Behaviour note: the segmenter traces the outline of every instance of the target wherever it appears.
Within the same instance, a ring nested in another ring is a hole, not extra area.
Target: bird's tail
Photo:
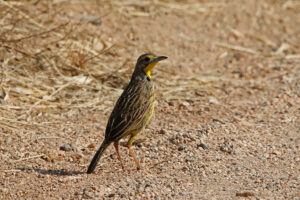
[[[89,174],[93,173],[94,169],[95,169],[97,164],[101,157],[101,156],[105,150],[105,149],[112,143],[106,140],[104,140],[96,153],[93,158],[88,168],[87,173]]]

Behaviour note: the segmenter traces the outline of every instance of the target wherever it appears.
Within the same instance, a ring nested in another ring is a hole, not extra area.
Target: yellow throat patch
[[[150,63],[146,68],[144,68],[145,73],[151,78],[151,70],[156,66],[158,62],[152,62],[154,63]]]
[[[154,63],[150,63],[147,67],[144,68],[145,73],[149,76],[150,79],[151,77],[151,70],[156,66],[158,62],[152,62]],[[156,57],[151,56],[147,56],[153,59]]]

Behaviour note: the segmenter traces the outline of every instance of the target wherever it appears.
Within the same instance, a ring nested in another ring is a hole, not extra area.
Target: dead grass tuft
[[[62,17],[57,17],[60,11],[51,11],[51,7],[54,7],[65,2],[14,2],[0,1],[1,17],[0,26],[2,27],[0,31],[0,57],[2,61],[2,68],[0,73],[2,84],[8,92],[10,104],[1,107],[4,116],[10,116],[10,118],[1,117],[1,124],[12,129],[17,129],[18,126],[42,126],[43,122],[59,120],[65,114],[76,108],[96,108],[105,111],[111,106],[128,81],[132,69],[122,67],[126,65],[134,65],[135,59],[118,51],[132,51],[127,45],[114,43],[106,39],[92,35],[84,30],[78,30],[78,24]],[[219,8],[222,4],[199,4],[201,3],[182,5],[178,2],[168,1],[132,1],[128,3],[120,1],[99,1],[97,2],[117,10],[120,14],[128,17],[133,16],[146,16],[158,14],[157,12],[183,12],[194,13],[212,11]],[[214,80],[202,80],[196,76],[187,78],[177,77],[171,80],[166,78],[171,72],[166,71],[157,78],[162,86],[159,90],[160,96],[165,99],[192,98],[203,91],[198,83],[210,82]],[[35,7],[33,11],[28,9]],[[119,45],[119,49],[113,48]],[[44,12],[49,9],[49,13]]]

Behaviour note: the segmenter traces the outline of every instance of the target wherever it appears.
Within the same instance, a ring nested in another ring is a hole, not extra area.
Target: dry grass
[[[135,60],[129,52],[134,52],[134,46],[126,44],[116,43],[106,37],[88,34],[84,29],[78,31],[79,23],[87,24],[96,19],[100,20],[101,16],[72,16],[80,21],[71,21],[62,17],[57,17],[61,12],[56,9],[50,9],[66,3],[63,1],[51,2],[32,1],[24,2],[12,1],[8,2],[0,0],[1,7],[0,54],[2,61],[1,77],[2,83],[15,105],[1,106],[5,113],[15,113],[10,110],[18,110],[17,115],[12,115],[10,119],[2,118],[1,123],[12,128],[21,125],[41,125],[38,119],[42,116],[46,117],[48,121],[59,120],[62,112],[66,113],[74,108],[96,108],[105,111],[113,102],[121,92],[128,80],[132,70],[126,67],[134,64]],[[160,1],[150,0],[148,1],[98,1],[92,2],[110,8],[126,18],[137,16],[153,16],[162,13],[190,14],[205,13],[210,15],[227,5],[223,3],[192,3],[188,4],[171,1]],[[157,75],[157,82],[163,87],[158,88],[159,96],[166,100],[175,99],[195,99],[205,91],[210,95],[220,78],[214,77],[208,77],[204,78],[196,76],[183,77],[175,76],[171,65]],[[299,59],[299,54],[282,55],[281,53],[290,47],[282,45],[275,54],[266,55],[254,49],[228,44],[221,42],[215,42],[216,46],[231,50],[244,52],[258,56],[271,56],[289,59]],[[272,41],[263,36],[251,35],[257,40],[263,41],[267,45],[275,45]],[[296,1],[287,1],[282,5],[284,9],[290,9],[299,5]],[[239,31],[232,29],[231,31],[235,37],[245,37]],[[34,12],[28,12],[34,6]],[[82,6],[83,2],[76,3]],[[167,79],[170,75],[173,79]],[[110,14],[105,12],[104,16]],[[46,10],[50,10],[47,14]]]
[[[65,113],[74,108],[96,108],[105,111],[119,95],[130,77],[131,69],[122,66],[134,65],[135,59],[129,54],[120,57],[120,51],[131,51],[133,47],[123,44],[113,43],[101,37],[93,37],[84,34],[85,30],[78,31],[76,22],[63,19],[57,20],[58,13],[45,13],[46,10],[64,3],[63,1],[54,3],[34,2],[0,1],[1,17],[0,25],[1,29],[0,36],[1,40],[0,55],[2,62],[1,76],[2,84],[8,92],[9,98],[16,105],[2,106],[3,111],[10,114],[11,118],[2,118],[1,123],[11,128],[27,125],[34,126],[42,126],[39,119],[59,121],[61,113]],[[223,4],[182,4],[169,1],[162,2],[156,1],[134,1],[127,3],[120,1],[96,1],[117,10],[122,15],[128,17],[132,16],[155,15],[161,12],[184,12],[192,14],[199,12],[210,12],[219,8]],[[198,77],[175,77],[171,80],[167,78],[173,70],[166,70],[159,75],[160,84],[164,86],[158,91],[164,99],[194,98],[196,93],[201,93],[202,89],[198,84],[214,81],[214,77],[210,80],[202,80]],[[38,4],[33,12],[28,11],[35,3]],[[10,112],[15,109],[19,112]]]

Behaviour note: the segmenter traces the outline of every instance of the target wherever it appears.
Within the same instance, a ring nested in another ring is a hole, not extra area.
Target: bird
[[[152,53],[146,53],[139,56],[136,63],[135,68],[132,74],[130,81],[121,94],[114,107],[108,120],[105,132],[105,138],[94,156],[88,168],[87,173],[89,174],[93,173],[103,153],[109,145],[113,143],[118,159],[123,170],[125,171],[125,168],[119,152],[119,142],[121,138],[129,137],[127,144],[127,146],[129,153],[133,158],[138,171],[141,169],[140,165],[131,148],[131,146],[136,137],[149,123],[154,111],[155,103],[155,94],[154,85],[151,76],[151,72],[160,61],[167,59],[167,56],[157,56]]]

